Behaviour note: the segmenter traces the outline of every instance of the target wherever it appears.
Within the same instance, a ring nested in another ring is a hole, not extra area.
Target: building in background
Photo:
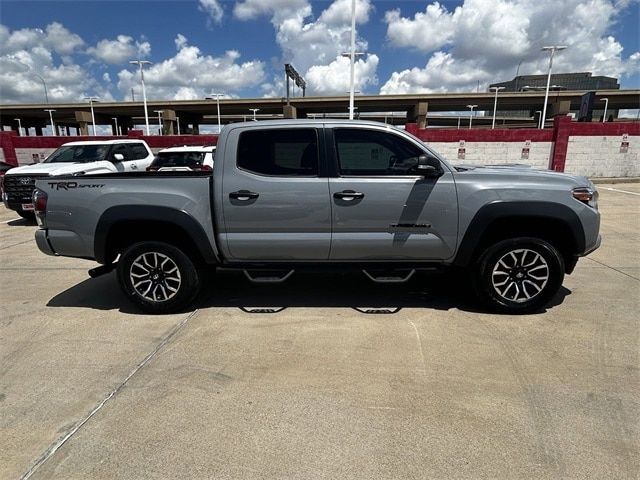
[[[592,76],[592,72],[579,72],[577,73],[560,73],[551,75],[550,86],[550,92],[555,91],[569,90],[596,91],[603,90],[620,89],[620,85],[617,78],[604,76]],[[493,83],[488,87],[504,87],[503,92],[545,91],[547,82],[547,74],[540,75],[524,75],[516,76],[511,80],[503,82]],[[536,110],[529,111],[498,111],[497,116],[520,117],[529,117],[536,116]],[[593,119],[601,119],[604,112],[604,108],[596,108],[593,111]],[[618,110],[607,110],[607,117],[611,116],[615,119],[618,115]],[[493,112],[485,112],[485,115],[492,115]],[[573,112],[577,118],[577,111]]]

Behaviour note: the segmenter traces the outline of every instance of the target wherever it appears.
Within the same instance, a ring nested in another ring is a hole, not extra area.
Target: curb
[[[640,183],[640,177],[601,177],[597,178],[589,178],[595,184],[606,184],[629,183]]]

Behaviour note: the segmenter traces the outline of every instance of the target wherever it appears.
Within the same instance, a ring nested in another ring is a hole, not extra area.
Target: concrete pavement
[[[379,286],[357,275],[296,275],[296,280],[273,286],[253,286],[236,274],[218,274],[193,312],[157,317],[138,314],[120,294],[113,275],[88,280],[89,261],[43,256],[32,241],[34,228],[0,207],[0,375],[0,478],[151,478],[549,478],[638,478],[640,398],[639,339],[640,275],[640,194],[640,184],[599,185],[604,243],[600,249],[581,261],[548,311],[528,316],[498,316],[478,311],[457,282],[440,276],[417,275],[408,285]],[[252,313],[239,307],[288,307],[277,313]],[[389,314],[367,313],[367,307],[389,307]]]

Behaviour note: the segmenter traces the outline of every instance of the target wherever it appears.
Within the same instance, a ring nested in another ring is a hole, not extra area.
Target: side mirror
[[[113,156],[114,161],[118,161],[119,162],[124,160],[124,155],[119,153],[115,153]]]
[[[417,169],[419,173],[425,177],[439,177],[442,173],[442,169],[438,166],[434,165],[434,159],[430,159],[427,155],[419,155],[418,160]]]

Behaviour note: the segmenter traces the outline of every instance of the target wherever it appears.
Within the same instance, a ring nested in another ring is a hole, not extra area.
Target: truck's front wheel
[[[488,248],[478,260],[476,276],[477,288],[480,295],[492,308],[507,313],[528,313],[537,311],[546,305],[558,291],[562,284],[564,276],[564,265],[562,256],[555,247],[542,239],[527,237],[521,237],[501,241]]]
[[[147,241],[133,244],[122,254],[117,267],[118,278],[121,288],[130,299],[143,310],[150,313],[169,313],[177,311],[183,308],[193,301],[199,290],[200,284],[200,276],[191,259],[179,249],[167,243]]]

